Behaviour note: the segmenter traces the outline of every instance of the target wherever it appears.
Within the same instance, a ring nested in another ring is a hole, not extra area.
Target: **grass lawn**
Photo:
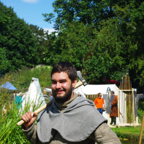
[[[123,127],[115,128],[111,128],[117,135],[119,138],[135,139],[138,140],[140,135],[141,130],[141,126],[137,126],[139,127]],[[144,128],[143,130],[143,140],[144,138]]]

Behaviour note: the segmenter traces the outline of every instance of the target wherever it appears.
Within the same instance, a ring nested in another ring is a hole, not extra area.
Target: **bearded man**
[[[106,125],[107,120],[96,110],[93,102],[83,97],[73,93],[74,88],[77,82],[77,74],[76,69],[71,63],[67,62],[60,62],[53,67],[51,74],[51,78],[52,84],[51,83],[52,92],[54,99],[53,103],[39,114],[37,118],[36,112],[32,118],[30,111],[22,116],[21,119],[25,121],[22,127],[22,129],[27,138],[31,143],[38,144],[95,144],[95,142],[103,144],[120,144],[119,140],[115,133],[111,130],[107,124]],[[33,122],[37,119],[37,125]]]

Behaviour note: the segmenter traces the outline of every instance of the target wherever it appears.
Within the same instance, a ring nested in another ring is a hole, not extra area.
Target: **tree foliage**
[[[143,47],[144,31],[144,2],[141,0],[137,1],[133,0],[120,1],[122,0],[113,1],[103,0],[99,1],[93,0],[57,0],[53,3],[54,13],[47,14],[43,14],[46,21],[50,22],[54,21],[55,24],[54,28],[60,32],[57,36],[55,33],[49,34],[42,29],[36,26],[30,25],[30,30],[23,20],[18,19],[11,8],[6,8],[1,3],[0,24],[0,48],[1,56],[0,61],[1,63],[0,68],[5,70],[14,68],[23,65],[29,65],[37,63],[41,63],[51,65],[53,65],[60,61],[69,61],[75,65],[77,69],[82,71],[83,74],[89,83],[102,83],[105,78],[115,79],[116,80],[120,79],[123,74],[129,73],[133,83],[136,79],[136,82],[141,85],[144,85],[144,51]]]
[[[1,56],[0,60],[0,71],[6,71],[15,70],[21,67],[22,66],[31,66],[37,63],[38,63],[39,59],[37,55],[37,51],[36,40],[32,32],[27,24],[22,19],[18,18],[16,14],[14,13],[12,8],[10,7],[8,8],[5,6],[0,2],[0,48],[2,58]]]
[[[53,41],[52,50],[48,49],[49,54],[49,58],[47,59],[47,63],[51,62],[53,65],[59,62],[60,61],[68,61],[74,64],[77,69],[82,71],[88,82],[93,83],[103,82],[104,78],[112,78],[116,77],[117,73],[116,74],[116,69],[113,69],[113,68],[115,64],[113,60],[113,55],[109,55],[107,46],[103,45],[102,37],[103,35],[91,26],[86,26],[82,23],[76,22],[71,22],[63,31],[58,34],[57,38]]]
[[[49,31],[45,31],[44,29],[38,27],[38,26],[30,24],[31,25],[29,25],[33,33],[33,35],[34,35],[36,39],[36,43],[38,48],[37,53],[38,58],[39,56],[40,62],[38,63],[43,64],[47,64],[47,61],[46,63],[48,56],[47,54],[52,50],[50,49],[53,42],[56,37],[55,32],[54,32],[51,34],[49,34]],[[49,62],[48,64],[50,64]]]
[[[54,10],[57,16],[58,17],[54,18],[54,13],[47,14],[43,14],[45,18],[45,21],[50,21],[48,22],[54,21],[55,23],[55,29],[60,29],[60,27],[64,27],[68,25],[69,23],[70,22],[75,21],[84,22],[82,23],[89,25],[87,24],[95,23],[93,24],[97,27],[99,26],[97,25],[99,21],[107,19],[110,17],[114,17],[112,7],[112,3],[111,1],[103,0],[100,1],[92,0],[55,0],[53,4]],[[115,2],[116,1],[113,1],[113,5]]]
[[[87,79],[91,82],[98,80],[100,83],[101,81],[100,77],[118,79],[118,75],[123,74],[123,71],[128,72],[131,76],[133,82],[137,79],[140,85],[144,85],[144,51],[143,47],[144,29],[144,3],[142,0],[138,1],[133,0],[119,1],[121,0],[115,1],[101,0],[103,1],[89,0],[86,1],[82,0],[57,0],[53,3],[54,11],[55,13],[43,14],[46,21],[50,22],[51,20],[55,22],[55,29],[59,30],[60,32],[57,39],[53,45],[53,50],[55,53],[56,58],[53,58],[53,53],[50,59],[54,61],[54,63],[61,60],[68,60],[75,64],[77,68],[82,69],[86,75]],[[53,17],[56,13],[56,17]],[[75,26],[72,25],[75,23]],[[89,45],[92,44],[92,46]]]

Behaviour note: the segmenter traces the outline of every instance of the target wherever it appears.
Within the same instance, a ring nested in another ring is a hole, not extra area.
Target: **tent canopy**
[[[114,84],[107,84],[93,85],[92,84],[90,85],[83,86],[83,85],[76,89],[75,88],[75,92],[78,92],[82,94],[83,95],[94,95],[99,93],[106,94],[107,94],[107,89],[108,87],[112,90],[110,91],[114,91],[117,96],[118,92],[118,87]]]
[[[10,82],[6,82],[6,83],[0,86],[0,87],[5,88],[9,90],[17,90]]]

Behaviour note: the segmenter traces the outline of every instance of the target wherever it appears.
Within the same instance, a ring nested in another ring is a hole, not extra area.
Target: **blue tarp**
[[[0,86],[1,87],[5,88],[9,90],[17,90],[10,82],[6,82],[6,83]]]

